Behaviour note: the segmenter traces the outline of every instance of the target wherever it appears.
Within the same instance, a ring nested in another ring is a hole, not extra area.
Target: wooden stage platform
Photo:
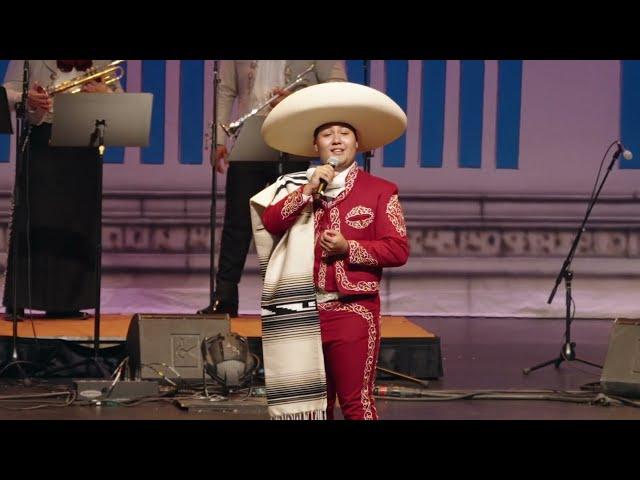
[[[32,321],[28,318],[18,323],[18,336],[25,338],[34,338],[34,327],[37,338],[60,338],[70,340],[89,340],[93,338],[94,326],[93,316],[86,319],[46,319],[39,315],[34,315],[33,326]],[[381,322],[382,338],[435,338],[436,335],[413,323],[403,316],[383,316]],[[100,325],[101,338],[105,340],[124,341],[132,318],[135,314],[102,314]],[[259,316],[244,315],[231,319],[231,331],[246,337],[261,337],[261,325]],[[0,336],[12,336],[12,320],[1,313],[3,321],[0,322]]]
[[[379,366],[420,378],[438,378],[443,375],[439,336],[412,322],[404,316],[383,316],[381,320],[381,348],[379,358]],[[18,336],[24,343],[35,339],[46,341],[81,342],[88,344],[93,340],[94,326],[93,316],[86,319],[47,319],[40,315],[33,315],[33,319],[28,317],[18,323]],[[102,314],[100,325],[100,337],[106,347],[110,342],[123,344],[126,340],[129,325],[135,314]],[[253,352],[261,356],[261,324],[259,316],[251,315],[244,315],[231,319],[231,331],[248,338]],[[2,314],[0,318],[0,341],[8,344],[11,338],[13,325],[11,319]],[[190,314],[185,317],[197,317]]]

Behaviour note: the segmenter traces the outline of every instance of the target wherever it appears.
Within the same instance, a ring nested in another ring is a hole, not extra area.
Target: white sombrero
[[[407,125],[407,118],[404,112],[391,98],[377,90],[358,84],[346,82],[330,82],[304,88],[292,94],[283,100],[269,113],[262,126],[262,134],[266,143],[276,150],[300,156],[317,157],[313,144],[313,134],[316,128],[327,123],[340,122],[349,124],[357,130],[359,151],[368,151],[386,145],[402,135]]]

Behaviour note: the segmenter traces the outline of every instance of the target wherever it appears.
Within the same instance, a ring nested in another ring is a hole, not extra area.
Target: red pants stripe
[[[379,297],[369,298],[349,302],[335,301],[318,305],[327,382],[327,394],[328,400],[327,417],[332,420],[336,394],[338,398],[345,419],[357,419],[374,420],[378,418],[373,395],[373,391],[376,374],[376,367],[380,344],[380,308]]]

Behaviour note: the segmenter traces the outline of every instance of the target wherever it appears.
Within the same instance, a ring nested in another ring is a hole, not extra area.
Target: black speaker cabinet
[[[136,314],[131,321],[127,335],[127,344],[129,359],[130,379],[160,379],[162,375],[172,379],[180,377],[186,380],[202,379],[202,367],[201,342],[207,337],[230,332],[230,319],[227,315],[151,314]]]
[[[608,350],[601,378],[601,385],[605,393],[625,397],[640,398],[640,319],[616,319],[610,335]]]

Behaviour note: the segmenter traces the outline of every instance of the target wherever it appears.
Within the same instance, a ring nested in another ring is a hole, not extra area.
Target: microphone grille
[[[330,157],[327,162],[327,164],[332,166],[334,169],[338,164],[338,159],[335,157]]]

